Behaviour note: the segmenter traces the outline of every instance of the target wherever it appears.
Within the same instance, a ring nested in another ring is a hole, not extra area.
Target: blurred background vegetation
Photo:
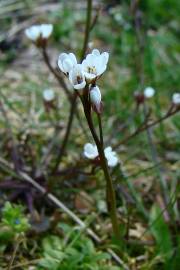
[[[118,167],[112,172],[118,200],[118,211],[124,238],[120,247],[115,239],[111,239],[111,228],[105,204],[104,180],[102,172],[98,170],[90,174],[91,164],[82,157],[83,147],[91,134],[84,135],[75,119],[67,150],[61,165],[63,174],[49,176],[48,171],[54,163],[68,117],[68,104],[64,95],[55,79],[44,64],[40,51],[25,38],[24,30],[31,25],[42,23],[52,23],[55,28],[47,49],[54,67],[61,52],[73,52],[80,58],[83,43],[86,14],[86,1],[0,0],[0,100],[1,109],[0,116],[0,264],[0,269],[10,269],[93,270],[119,269],[179,270],[180,260],[180,244],[179,187],[178,183],[180,175],[180,117],[179,113],[168,119],[147,132],[142,132],[137,136],[121,144],[117,144],[137,128],[144,118],[144,108],[137,108],[134,96],[135,91],[142,91],[149,85],[156,90],[154,97],[146,102],[151,113],[150,120],[154,120],[164,115],[170,106],[173,92],[179,92],[179,62],[180,58],[179,35],[179,22],[180,6],[177,0],[141,0],[93,1],[93,12],[94,26],[90,34],[89,50],[96,48],[110,53],[110,59],[107,70],[100,82],[104,106],[103,117],[103,127],[106,145],[115,145],[121,162],[121,171]],[[12,142],[16,144],[20,154],[19,158],[24,171],[44,187],[48,189],[100,236],[102,243],[98,245],[64,213],[56,207],[44,196],[28,183],[19,179],[13,169],[11,156]],[[55,92],[57,110],[47,111],[44,106],[42,93],[45,88],[52,88]],[[118,266],[107,251],[106,247],[113,247],[124,263]],[[76,173],[69,168],[79,168],[82,172]],[[47,161],[47,152],[52,142],[51,152]],[[43,177],[39,173],[40,167],[43,171]],[[80,114],[82,109],[79,103]]]

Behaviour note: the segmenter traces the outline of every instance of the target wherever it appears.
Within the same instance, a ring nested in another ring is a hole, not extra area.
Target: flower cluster
[[[83,60],[81,64],[78,64],[76,57],[73,53],[61,53],[58,60],[58,65],[60,69],[65,75],[69,77],[69,80],[75,90],[83,90],[87,85],[90,92],[90,98],[91,102],[97,111],[100,112],[101,104],[101,93],[99,88],[96,84],[97,81],[104,72],[105,72],[109,58],[109,54],[106,52],[100,53],[98,49],[94,49],[91,53],[87,54],[86,58]]]
[[[109,146],[104,149],[104,153],[107,160],[108,166],[111,167],[115,167],[118,163],[119,161],[117,155],[115,151],[112,151],[112,147]],[[92,143],[88,143],[84,145],[84,156],[88,158],[88,159],[92,159],[92,160],[98,157],[99,156],[98,151],[96,145],[90,144]]]
[[[41,47],[45,46],[47,41],[51,34],[53,30],[53,25],[51,24],[42,24],[40,25],[34,25],[26,29],[25,32],[26,36],[39,47]]]

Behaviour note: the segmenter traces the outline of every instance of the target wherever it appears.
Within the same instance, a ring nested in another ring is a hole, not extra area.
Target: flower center
[[[96,67],[94,66],[90,66],[92,67],[88,66],[87,68],[87,72],[92,74],[96,74]]]
[[[77,83],[80,84],[84,81],[83,80],[81,76],[79,74],[77,77]]]

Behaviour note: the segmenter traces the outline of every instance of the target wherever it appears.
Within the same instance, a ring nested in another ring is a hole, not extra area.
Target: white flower
[[[106,147],[104,151],[106,159],[107,159],[108,165],[110,167],[115,167],[118,163],[119,161],[117,155],[115,151],[112,151],[112,147],[108,146],[110,147]]]
[[[66,54],[68,53],[61,53],[58,60],[58,65],[61,71],[67,74],[68,73],[69,73],[72,68],[76,65],[77,65],[77,63],[76,56],[72,53]]]
[[[98,106],[100,105],[101,101],[101,94],[100,90],[98,86],[95,86],[91,88],[90,91],[90,98],[93,105]]]
[[[115,151],[112,151],[112,147],[109,146],[104,149],[104,153],[107,160],[108,166],[110,167],[114,167],[118,164],[119,160]],[[89,159],[94,159],[99,156],[98,150],[96,146],[97,145],[90,144],[92,143],[87,143],[86,145],[85,143],[84,150],[84,156],[88,158]]]
[[[44,39],[48,39],[51,34],[53,30],[53,25],[51,24],[44,24],[40,25],[34,25],[26,29],[25,32],[26,36],[31,40],[35,42],[40,38]]]
[[[174,93],[172,97],[172,101],[175,105],[179,105],[180,103],[180,93]]]
[[[106,52],[104,52],[100,54],[99,50],[95,49],[94,49],[91,54],[88,54],[84,60],[83,59],[82,65],[86,79],[89,81],[91,81],[98,77],[102,74],[103,74],[107,67],[107,63],[109,58],[109,54]]]
[[[49,102],[53,100],[54,100],[55,96],[54,91],[51,89],[45,89],[43,92],[43,97],[45,101]]]
[[[79,90],[84,88],[86,84],[84,73],[82,69],[82,65],[80,64],[75,64],[77,65],[73,66],[69,73],[69,79],[74,88],[74,89]]]
[[[84,156],[88,158],[89,159],[93,159],[97,157],[98,155],[98,151],[96,146],[90,143],[88,143],[84,145]]]
[[[150,98],[154,96],[155,92],[155,89],[151,87],[146,87],[144,91],[144,95],[146,98]]]

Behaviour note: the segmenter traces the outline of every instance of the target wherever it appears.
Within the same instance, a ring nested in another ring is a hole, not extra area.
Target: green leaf
[[[152,207],[150,214],[151,231],[156,241],[158,254],[163,256],[163,258],[170,258],[170,257],[172,253],[172,242],[170,232],[168,226],[165,222],[161,213],[161,209],[156,205],[154,204]]]

